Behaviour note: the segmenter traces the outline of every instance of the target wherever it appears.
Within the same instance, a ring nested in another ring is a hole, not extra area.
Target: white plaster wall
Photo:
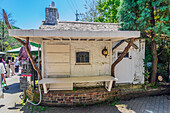
[[[133,49],[132,54],[134,57],[133,61],[134,61],[133,69],[134,79],[134,83],[144,83],[144,73],[143,75],[144,71],[144,61],[143,61],[145,58],[145,40],[143,39],[139,40],[136,40],[134,43],[140,48],[136,50],[137,49]]]
[[[124,62],[126,62],[126,58],[125,58],[119,63],[122,64],[122,66],[116,67],[115,72],[116,75],[115,76],[119,78],[121,77],[125,78],[123,79],[125,80],[121,81],[120,80],[116,83],[132,83],[136,84],[140,83],[144,83],[144,74],[143,76],[144,70],[144,66],[143,68],[144,64],[143,60],[145,57],[145,40],[143,39],[139,39],[135,40],[134,44],[136,44],[139,48],[140,49],[136,49],[132,47],[131,47],[129,51],[130,55],[132,58],[130,62],[128,62],[132,64],[127,64],[123,65],[123,63]],[[114,50],[113,51],[112,60],[112,64],[117,58],[117,52],[119,51],[123,51],[125,47],[126,47],[128,43],[124,42],[124,43],[119,46],[119,47]],[[116,73],[118,73],[118,71],[126,71],[128,76],[124,75],[120,75]],[[114,42],[113,45],[113,47],[118,43],[116,42]],[[130,80],[126,81],[125,79],[129,79],[130,77]],[[129,68],[129,71],[132,71],[130,72],[128,72],[128,71]]]
[[[71,47],[71,75],[69,76],[94,76],[107,75],[111,75],[110,68],[110,51],[111,43],[109,42],[72,42],[70,43]],[[76,52],[80,52],[78,51],[82,52],[81,51],[89,52],[89,56],[90,64],[88,65],[77,65],[76,62]],[[109,55],[105,58],[106,57],[102,55],[102,49],[104,49],[105,45],[108,50]]]
[[[118,42],[114,42],[113,44],[110,42],[106,42],[100,41],[102,42],[97,41],[91,42],[86,41],[70,42],[57,42],[57,41],[53,44],[63,44],[70,45],[70,68],[70,76],[94,76],[111,75],[111,65],[117,58],[117,51],[123,51],[124,49],[127,45],[127,43],[125,42],[120,46],[114,50],[112,56],[111,53],[111,48]],[[130,82],[131,83],[144,83],[144,77],[143,73],[144,73],[143,61],[145,54],[145,44],[143,38],[142,41],[137,40],[136,39],[134,43],[140,48],[136,50],[132,46],[130,50],[130,55],[132,56],[131,69],[131,75],[130,75],[132,79]],[[90,64],[88,65],[77,65],[76,62],[76,52],[80,52],[78,51],[88,51],[90,55]],[[106,59],[105,56],[102,55],[102,49],[105,47],[105,45],[108,50],[108,55]],[[117,69],[117,71],[122,71],[127,67],[122,67],[124,68]],[[115,76],[120,76],[125,77],[122,75],[117,75]],[[84,86],[87,86],[87,84],[85,85],[81,84]],[[45,45],[44,47],[44,52],[45,50]],[[121,82],[119,83],[125,83],[123,82],[119,81]],[[46,77],[48,76],[45,73]],[[80,83],[79,85],[76,86],[80,86]]]
[[[48,42],[48,44],[57,45],[70,45],[70,75],[68,76],[98,76],[107,75],[111,75],[111,59],[110,55],[112,44],[111,42],[95,41],[94,42],[82,41],[68,42],[50,41],[44,41],[44,51],[46,51],[46,46],[45,46]],[[91,63],[82,65],[76,64],[76,52],[89,52],[89,60],[90,62]],[[103,50],[105,46],[108,50],[108,55],[105,59],[105,57],[106,56],[102,55],[102,50]],[[46,74],[47,68],[45,64],[45,71],[44,73],[46,77],[48,77],[47,72]],[[43,55],[46,56],[45,54]],[[45,58],[47,57],[43,57]]]

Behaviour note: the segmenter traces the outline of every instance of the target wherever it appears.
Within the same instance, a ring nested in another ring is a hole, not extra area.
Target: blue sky
[[[22,29],[38,29],[42,22],[42,20],[45,20],[45,8],[48,7],[51,2],[54,1],[55,3],[56,8],[58,8],[59,14],[59,20],[71,21],[75,21],[75,10],[77,10],[81,13],[85,12],[84,3],[85,5],[85,0],[0,0],[0,6],[1,12],[3,8],[8,13],[12,13],[13,19],[16,20],[16,21],[14,25]]]

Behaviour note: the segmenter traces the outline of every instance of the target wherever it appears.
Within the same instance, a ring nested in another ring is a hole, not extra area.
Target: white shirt
[[[0,74],[2,74],[6,73],[6,71],[3,63],[0,63]]]
[[[2,63],[0,63],[0,98],[3,98],[2,86],[1,79],[2,79],[1,74],[4,74],[6,72],[4,66],[4,64]]]

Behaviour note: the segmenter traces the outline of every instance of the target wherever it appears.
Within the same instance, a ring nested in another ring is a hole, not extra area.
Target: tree
[[[117,10],[118,5],[119,7],[120,1],[121,0],[88,0],[88,1],[86,0],[85,7],[85,8],[87,11],[85,12],[82,20],[84,21],[95,22],[113,23],[117,23],[117,16],[116,18]]]
[[[83,14],[82,21],[95,22],[96,18],[97,20],[98,14],[99,14],[97,10],[97,6],[98,4],[96,0],[87,0],[89,1],[86,0],[84,6],[84,7],[86,10],[87,11]]]
[[[19,47],[21,44],[19,44],[16,40],[11,37],[8,36],[8,30],[7,25],[6,27],[3,17],[3,15],[0,11],[0,51],[6,51],[10,49]],[[10,13],[6,14],[8,15],[10,24],[12,25],[16,22],[15,21],[12,17],[12,14]],[[13,28],[18,29],[17,27],[12,26]]]
[[[29,58],[34,69],[37,73],[39,77],[40,80],[41,78],[41,73],[39,68],[37,67],[35,62],[33,58],[30,50],[28,46],[29,42],[29,37],[26,37],[26,43],[22,40],[18,38],[14,37],[14,39],[15,39],[22,44],[25,48]],[[11,25],[9,23],[7,13],[6,15],[4,8],[3,10],[3,15],[6,25],[8,29],[12,29]]]
[[[140,36],[147,38],[149,38],[151,42],[151,46],[152,60],[152,66],[151,83],[155,83],[156,79],[157,69],[157,62],[158,64],[157,55],[157,45],[158,39],[159,41],[161,37],[168,37],[169,40],[170,31],[169,33],[169,11],[168,7],[169,1],[167,0],[122,0],[119,8],[118,9],[118,16],[120,23],[121,21],[122,30],[140,30],[142,35]]]
[[[120,4],[120,0],[98,0],[97,5],[97,10],[99,14],[99,15],[96,20],[96,22],[100,22],[111,23],[117,23],[117,16],[116,18],[117,13],[117,9]]]

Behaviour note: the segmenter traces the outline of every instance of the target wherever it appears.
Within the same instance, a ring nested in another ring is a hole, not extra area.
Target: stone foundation
[[[43,105],[58,106],[62,106],[79,105],[84,105],[93,104],[108,100],[112,100],[113,98],[119,94],[119,89],[112,89],[112,91],[108,92],[106,89],[102,88],[94,88],[92,89],[79,89],[76,91],[50,91],[46,94],[42,93],[42,95],[43,95],[41,104]]]
[[[77,88],[71,91],[50,91],[46,94],[43,93],[43,90],[42,93],[42,100],[41,105],[50,106],[63,106],[82,105],[86,105],[98,103],[103,102],[109,100],[113,101],[116,96],[118,100],[127,100],[139,97],[148,96],[153,96],[170,94],[170,90],[169,86],[167,87],[159,87],[156,89],[132,89],[124,88],[126,89],[120,88],[122,89],[117,88],[113,88],[112,91],[108,92],[105,88],[84,88]],[[30,86],[27,90],[27,95],[29,99],[30,100],[36,103],[38,103],[39,99],[39,94],[38,90],[34,90],[34,92]]]

